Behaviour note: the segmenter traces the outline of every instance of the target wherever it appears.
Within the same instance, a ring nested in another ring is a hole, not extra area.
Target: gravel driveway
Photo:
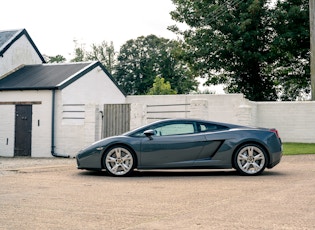
[[[89,172],[76,169],[75,159],[52,158],[46,159],[16,158],[0,158],[0,229],[132,229],[287,229],[315,229],[315,155],[303,155],[299,156],[284,156],[281,163],[271,170],[266,170],[263,175],[254,177],[238,176],[234,170],[163,171],[155,171],[137,172],[133,177],[119,178],[109,177],[103,172]]]

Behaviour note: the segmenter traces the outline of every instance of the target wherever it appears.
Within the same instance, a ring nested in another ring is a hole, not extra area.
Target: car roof
[[[123,134],[124,135],[129,135],[142,129],[148,126],[149,126],[166,122],[178,122],[176,121],[183,122],[192,122],[209,123],[224,126],[228,127],[229,129],[236,128],[246,127],[247,126],[243,126],[229,123],[218,122],[207,120],[200,119],[186,118],[169,118],[171,119],[166,119],[155,121],[151,123],[144,125],[129,131]],[[248,126],[247,128],[249,128]]]
[[[195,122],[210,123],[219,125],[226,126],[230,128],[233,128],[246,127],[246,126],[234,124],[230,123],[220,122],[208,120],[203,119],[185,118],[169,118],[171,119],[167,119],[156,121],[152,123],[151,123],[147,125],[162,123],[160,122],[165,122],[170,121],[168,122],[177,121],[186,121]],[[145,124],[143,127],[146,126]]]

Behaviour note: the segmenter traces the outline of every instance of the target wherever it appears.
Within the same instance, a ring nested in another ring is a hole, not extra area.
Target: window
[[[179,135],[184,134],[190,134],[194,133],[194,125],[191,123],[176,123],[174,124],[170,124],[155,128],[156,134],[158,136]]]
[[[224,126],[215,124],[207,123],[198,123],[198,130],[201,132],[211,132],[218,131],[227,130],[228,128]]]
[[[175,121],[171,122],[168,122],[156,124],[153,124],[140,129],[131,134],[134,137],[144,137],[144,131],[149,130],[154,130],[155,136],[163,136],[180,135],[198,133],[211,132],[215,132],[219,131],[228,130],[229,128],[223,125],[216,124],[204,122],[185,121],[173,122]]]

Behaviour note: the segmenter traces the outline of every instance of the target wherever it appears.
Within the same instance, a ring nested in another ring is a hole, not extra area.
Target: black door
[[[16,105],[15,120],[15,141],[14,156],[31,156],[31,148],[32,126],[32,105]]]

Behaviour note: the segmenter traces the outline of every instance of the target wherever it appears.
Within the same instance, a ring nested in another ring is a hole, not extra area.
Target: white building
[[[17,156],[47,157],[56,156],[74,156],[80,149],[101,137],[101,115],[100,110],[104,104],[125,103],[125,96],[106,69],[99,62],[56,64],[46,64],[43,58],[25,30],[0,31],[0,156],[10,157]]]

